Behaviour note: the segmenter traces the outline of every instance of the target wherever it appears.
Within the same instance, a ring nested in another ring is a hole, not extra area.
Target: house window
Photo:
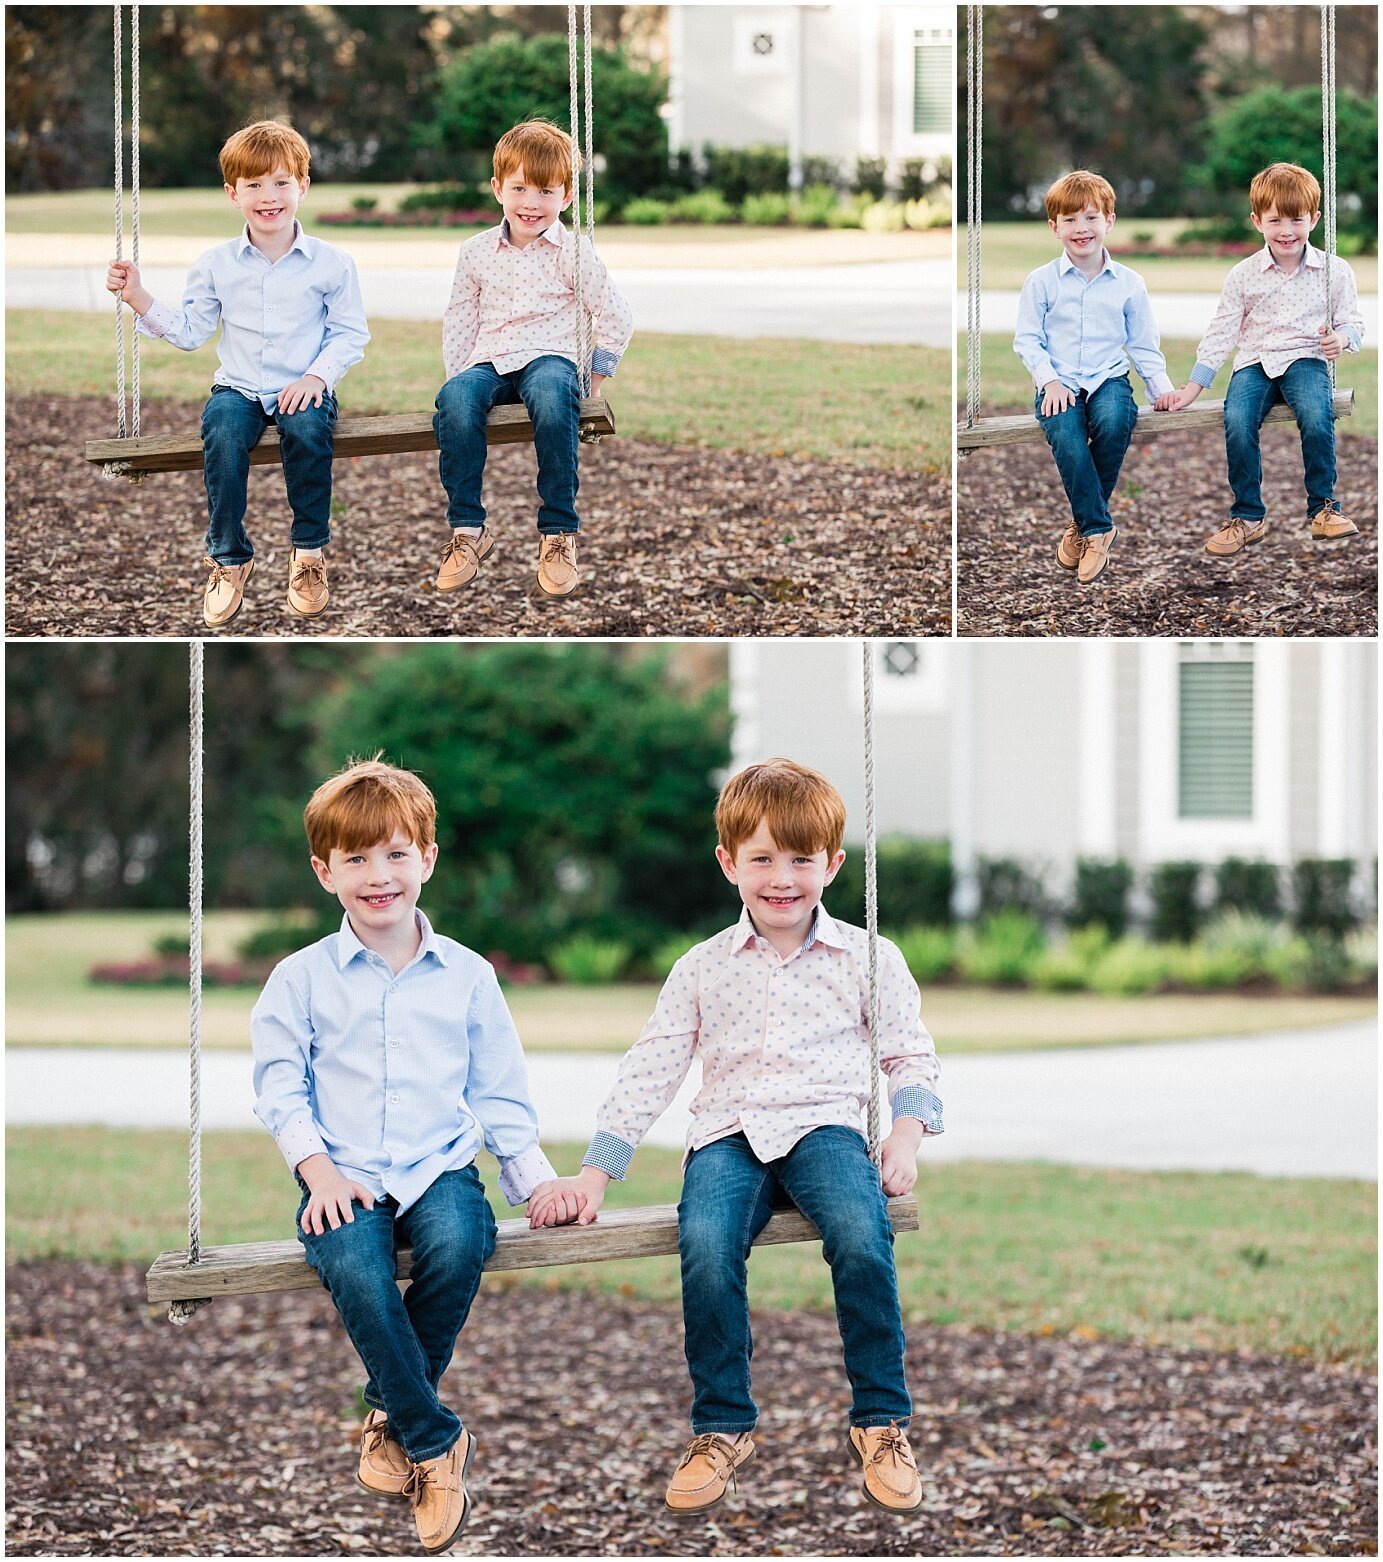
[[[914,134],[951,134],[953,67],[951,37],[937,29],[917,29],[913,39],[912,130]]]
[[[947,663],[944,655],[935,644],[903,639],[891,640],[877,639],[869,642],[873,668],[874,704],[877,711],[931,713],[946,709],[947,685],[945,679]],[[843,661],[852,709],[862,709],[863,695],[857,650],[852,647],[852,654]]]
[[[885,676],[899,679],[916,678],[921,672],[921,652],[915,641],[893,641],[884,643],[881,654],[882,670]]]
[[[733,71],[737,76],[782,77],[789,71],[792,39],[781,18],[760,11],[736,14],[731,21]]]
[[[1185,820],[1251,820],[1254,816],[1254,669],[1251,644],[1188,645],[1180,648],[1178,671],[1178,818]]]

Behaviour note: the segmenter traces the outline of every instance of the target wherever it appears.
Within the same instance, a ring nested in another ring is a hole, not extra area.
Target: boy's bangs
[[[238,180],[260,178],[281,165],[299,179],[307,178],[310,168],[310,149],[301,135],[290,127],[275,121],[266,121],[247,126],[228,139],[221,151],[219,160],[224,182],[233,186]]]
[[[1259,173],[1252,182],[1250,189],[1250,207],[1255,214],[1261,215],[1271,209],[1281,216],[1292,220],[1311,216],[1320,209],[1320,184],[1309,171],[1296,165],[1276,164]]]
[[[346,795],[340,798],[335,818],[329,813],[322,823],[330,837],[329,850],[338,849],[346,853],[360,851],[392,838],[396,831],[401,831],[422,849],[431,843],[431,832],[427,828],[422,808],[410,807],[407,800],[373,788],[364,795]]]
[[[501,184],[521,167],[530,184],[567,191],[571,188],[574,151],[570,137],[558,127],[544,122],[527,122],[506,133],[497,144],[494,155],[494,177]]]
[[[733,857],[763,822],[778,848],[811,856],[824,850],[831,855],[840,847],[845,825],[845,804],[836,788],[820,773],[786,759],[775,759],[743,769],[726,783],[718,800],[715,817],[720,844]]]
[[[356,852],[392,838],[399,830],[424,851],[435,840],[436,806],[432,793],[417,776],[375,760],[352,766],[317,789],[305,810],[304,823],[312,855],[326,862],[332,850]]]
[[[1054,221],[1059,217],[1073,215],[1092,205],[1107,217],[1114,214],[1116,202],[1114,189],[1103,177],[1084,170],[1077,170],[1058,179],[1046,192],[1045,205],[1048,218]]]

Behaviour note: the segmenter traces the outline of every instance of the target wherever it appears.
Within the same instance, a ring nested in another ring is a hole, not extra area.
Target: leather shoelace
[[[410,1497],[413,1508],[418,1508],[424,1499],[427,1486],[436,1483],[436,1472],[431,1466],[420,1463],[413,1463],[401,1493]]]
[[[736,1468],[733,1447],[721,1434],[707,1433],[696,1436],[689,1444],[679,1464],[679,1469],[687,1465],[697,1456],[705,1456],[714,1466],[718,1458],[729,1466],[728,1475],[733,1489],[737,1492]]]
[[[363,1453],[367,1455],[379,1451],[388,1439],[388,1424],[387,1419],[372,1423],[364,1428],[363,1445]]]
[[[324,587],[326,583],[326,571],[324,558],[317,557],[299,558],[294,564],[292,584],[295,589],[309,591],[314,586]]]
[[[910,1451],[902,1428],[896,1423],[890,1423],[885,1426],[877,1429],[878,1442],[870,1457],[870,1463],[881,1464],[890,1456],[897,1464],[907,1467],[912,1461],[908,1458]]]
[[[232,566],[225,566],[209,556],[205,560],[211,571],[206,588],[208,592],[223,585],[234,589],[234,583],[231,579],[229,572]]]
[[[545,560],[550,561],[556,558],[570,566],[575,567],[575,553],[574,540],[571,534],[562,533],[548,536],[544,541],[543,553]]]
[[[478,549],[476,545],[479,539],[471,539],[454,532],[443,548],[443,565],[451,560],[454,555],[459,555],[464,551],[468,551],[476,556],[478,561]]]

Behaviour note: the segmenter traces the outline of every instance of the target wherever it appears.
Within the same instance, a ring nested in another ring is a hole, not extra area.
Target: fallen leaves
[[[960,635],[1372,636],[1377,633],[1378,444],[1374,438],[1337,439],[1338,494],[1345,512],[1361,526],[1361,535],[1337,544],[1312,543],[1305,517],[1300,444],[1295,427],[1273,425],[1263,430],[1264,500],[1270,514],[1267,537],[1226,560],[1205,554],[1204,541],[1229,514],[1223,435],[1213,430],[1159,436],[1131,446],[1110,509],[1119,533],[1103,576],[1085,588],[1055,562],[1056,543],[1071,514],[1047,445],[1010,445],[972,454],[958,462],[958,614]]]
[[[445,537],[445,501],[434,452],[344,460],[335,465],[329,608],[320,620],[296,620],[285,609],[289,513],[280,468],[252,467],[247,525],[256,544],[258,571],[230,635],[385,636],[914,636],[950,633],[950,491],[946,480],[904,472],[664,445],[617,438],[581,452],[579,561],[586,578],[577,596],[554,602],[536,589],[536,463],[532,446],[499,446],[490,451],[484,494],[498,542],[472,587],[442,597],[432,585]],[[85,439],[110,433],[111,407],[102,401],[28,397],[8,403],[6,490],[6,624],[10,635],[201,635],[205,503],[200,472],[160,474],[137,484],[107,480],[80,455]],[[153,402],[144,408],[143,431],[151,434],[198,426],[199,407]]]
[[[455,1555],[1354,1555],[1373,1551],[1376,1532],[1376,1380],[1346,1367],[1082,1339],[912,1326],[907,1357],[925,1505],[915,1518],[894,1519],[868,1506],[844,1444],[850,1401],[833,1317],[806,1313],[756,1313],[754,1387],[762,1412],[756,1457],[727,1501],[699,1519],[677,1519],[662,1507],[662,1489],[687,1434],[688,1389],[677,1306],[486,1284],[441,1389],[479,1440],[471,1487],[476,1506]],[[361,1371],[323,1292],[220,1299],[181,1329],[145,1304],[138,1269],[52,1261],[8,1270],[7,1549],[11,1555],[285,1555],[413,1554],[409,1508],[366,1497],[353,1485]]]

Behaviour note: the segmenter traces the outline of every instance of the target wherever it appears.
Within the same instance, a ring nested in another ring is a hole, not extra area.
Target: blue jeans
[[[231,566],[247,563],[253,556],[253,546],[243,524],[246,509],[249,454],[271,421],[278,427],[287,495],[292,512],[290,544],[297,549],[317,549],[328,545],[334,439],[337,404],[333,393],[325,393],[320,408],[310,404],[295,413],[266,413],[261,403],[228,386],[215,386],[203,412],[201,430],[204,448],[204,475],[209,515],[206,543],[207,553],[220,564]]]
[[[1334,417],[1328,364],[1322,359],[1306,358],[1296,360],[1276,379],[1270,378],[1259,363],[1247,366],[1232,374],[1223,409],[1229,483],[1234,494],[1230,515],[1254,523],[1266,517],[1261,491],[1260,427],[1270,407],[1283,400],[1295,414],[1301,438],[1308,517],[1313,517],[1333,500],[1336,478]]]
[[[893,1236],[878,1171],[869,1159],[864,1139],[852,1129],[831,1125],[810,1130],[782,1159],[760,1162],[741,1132],[695,1150],[688,1162],[678,1212],[686,1357],[694,1389],[691,1422],[694,1434],[717,1432],[732,1436],[754,1429],[759,1415],[750,1390],[751,1335],[747,1291],[747,1258],[753,1241],[776,1208],[791,1202],[818,1228],[831,1272],[846,1369],[852,1388],[851,1425],[868,1427],[907,1421],[912,1413],[904,1373],[904,1339],[893,1256]]]
[[[309,1262],[328,1290],[367,1373],[364,1399],[387,1414],[393,1435],[413,1461],[440,1457],[455,1443],[463,1427],[460,1418],[438,1400],[438,1388],[481,1281],[482,1269],[495,1247],[496,1225],[476,1169],[473,1165],[441,1175],[409,1209],[400,1215],[395,1201],[386,1195],[369,1210],[353,1205],[354,1222],[318,1235],[303,1231],[300,1221],[307,1202],[306,1188],[298,1212],[297,1232]],[[412,1281],[401,1297],[395,1278],[397,1246],[412,1246]]]
[[[1109,532],[1113,526],[1108,506],[1136,423],[1137,411],[1127,374],[1108,379],[1091,394],[1080,390],[1072,407],[1047,417],[1041,413],[1042,391],[1035,397],[1035,412],[1053,453],[1071,507],[1073,518],[1083,537]]]
[[[487,455],[486,419],[494,405],[524,402],[533,426],[538,468],[538,531],[544,535],[578,532],[580,523],[575,506],[578,489],[579,381],[575,363],[559,355],[544,355],[516,371],[501,376],[490,363],[476,365],[449,379],[437,394],[433,424],[440,452],[439,475],[448,495],[448,519],[450,526],[482,527],[487,515],[481,499],[482,478]]]

